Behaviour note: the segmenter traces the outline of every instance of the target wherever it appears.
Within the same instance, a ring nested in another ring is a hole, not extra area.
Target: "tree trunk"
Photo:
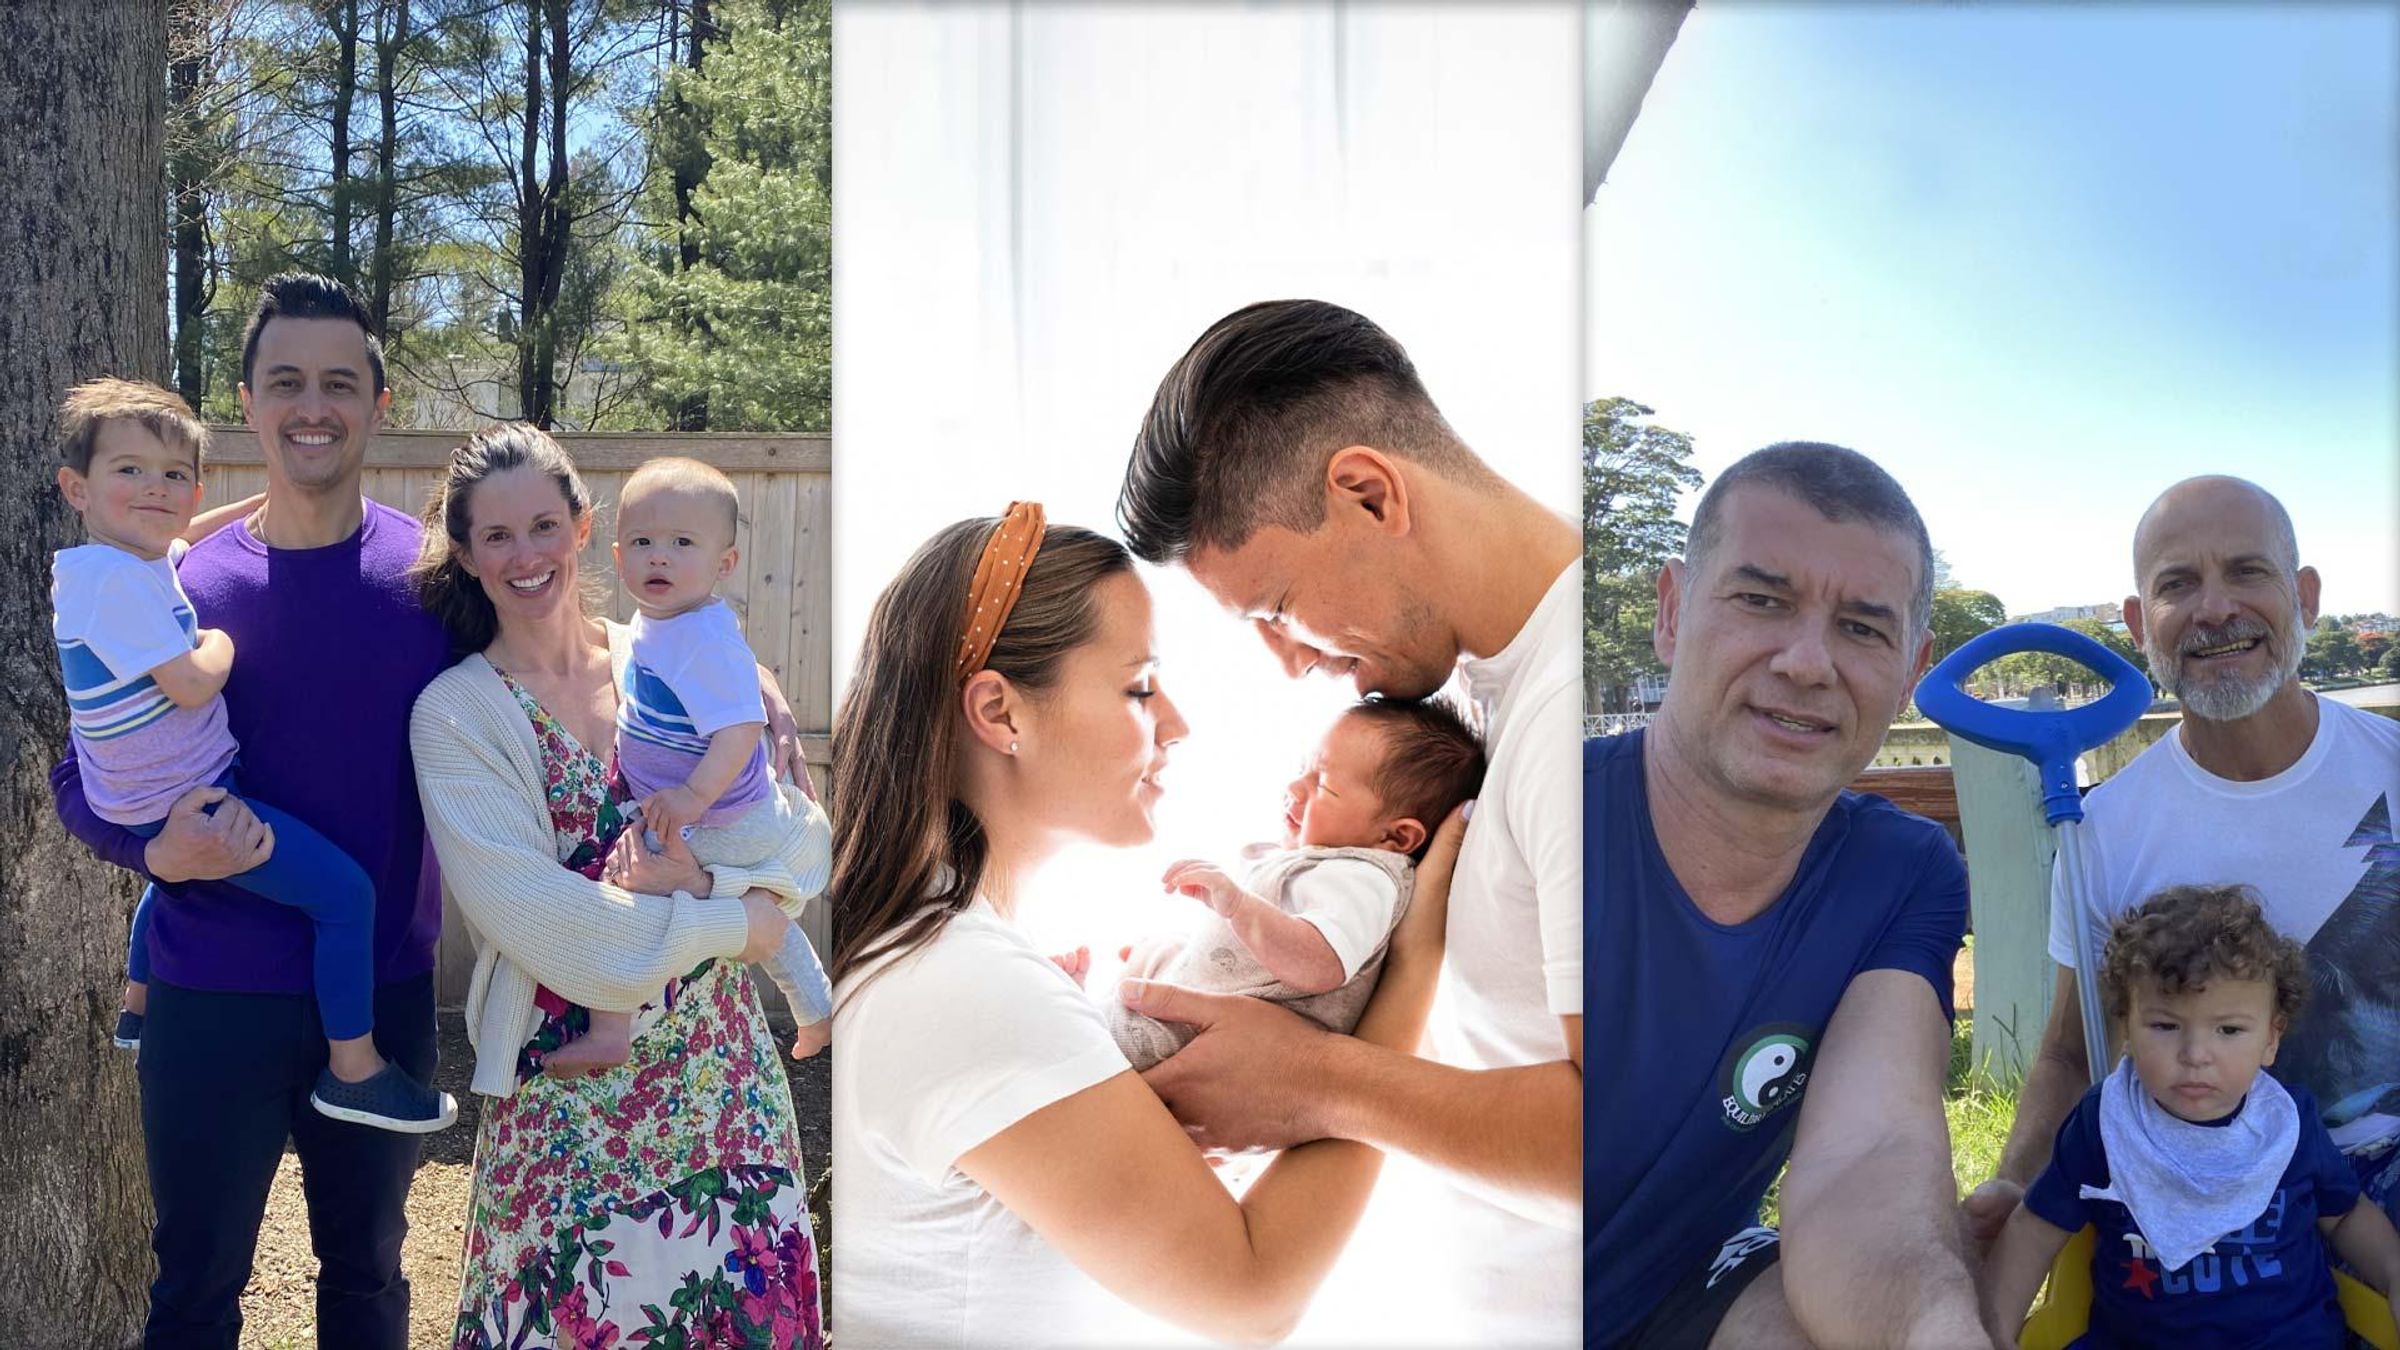
[[[335,276],[345,283],[354,285],[358,278],[353,236],[355,197],[350,171],[351,144],[350,127],[357,89],[359,20],[357,0],[338,0],[329,7],[328,18],[336,40],[336,70],[330,110],[330,195],[332,212],[331,245]]]
[[[677,153],[671,172],[678,247],[678,272],[688,274],[701,264],[698,218],[692,201],[712,164],[695,112],[679,93],[671,98],[670,116],[679,131]],[[696,73],[703,67],[706,39],[713,34],[709,0],[692,0],[686,68]],[[709,424],[709,400],[705,389],[687,394],[670,413],[669,424],[673,430],[705,430]],[[672,317],[677,329],[687,337],[707,329],[705,317],[692,313],[688,298],[679,298]]]
[[[518,369],[519,417],[547,427],[547,408],[536,405],[547,379],[540,372],[536,356],[543,316],[540,299],[543,288],[543,208],[536,174],[542,104],[543,6],[541,0],[525,0],[524,91],[517,180],[519,279]]]
[[[410,0],[385,0],[377,29],[376,46],[379,122],[374,193],[374,251],[370,266],[369,305],[372,329],[388,343],[393,336],[389,324],[396,262],[392,254],[397,195],[396,168],[398,134],[397,115],[397,85],[400,55],[409,40]]]
[[[134,888],[130,878],[95,861],[56,826],[45,775],[66,739],[67,717],[48,620],[48,556],[81,536],[53,485],[52,420],[66,386],[101,372],[160,378],[167,374],[165,246],[160,221],[167,61],[164,3],[93,5],[80,0],[28,0],[0,8],[0,187],[0,395],[0,630],[0,678],[13,695],[0,703],[0,1122],[0,1323],[11,1346],[111,1347],[135,1340],[147,1301],[149,1212],[133,1074],[127,1058],[109,1047]]]
[[[175,389],[197,410],[205,396],[204,327],[209,300],[205,222],[207,184],[196,144],[198,128],[187,126],[183,152],[169,163],[174,297],[173,370]],[[202,90],[208,47],[205,30],[209,16],[199,4],[187,3],[176,6],[172,18],[178,30],[171,42],[169,76],[169,118],[188,120]]]

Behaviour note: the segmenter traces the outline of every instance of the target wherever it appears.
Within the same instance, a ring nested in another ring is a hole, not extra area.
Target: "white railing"
[[[1616,735],[1639,729],[1647,724],[1653,714],[1648,712],[1614,714],[1586,714],[1583,719],[1583,735],[1587,738]]]

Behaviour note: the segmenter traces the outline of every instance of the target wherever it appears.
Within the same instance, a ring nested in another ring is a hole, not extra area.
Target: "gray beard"
[[[2254,681],[2229,676],[2202,685],[2185,680],[2181,652],[2162,652],[2146,639],[2143,647],[2152,670],[2180,701],[2186,714],[2216,723],[2242,720],[2260,711],[2284,685],[2296,677],[2308,635],[2297,606],[2283,636],[2276,669]]]

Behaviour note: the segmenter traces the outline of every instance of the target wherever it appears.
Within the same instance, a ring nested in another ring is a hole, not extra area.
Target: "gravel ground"
[[[447,1347],[454,1322],[480,1100],[467,1089],[473,1058],[459,1013],[441,1014],[439,1085],[460,1101],[460,1120],[455,1126],[429,1138],[409,1199],[409,1232],[403,1255],[404,1270],[412,1284],[411,1347]],[[287,1151],[271,1190],[251,1282],[242,1299],[245,1327],[239,1344],[246,1350],[309,1350],[313,1346],[315,1270],[296,1156]],[[803,1062],[785,1061],[796,1100],[821,1263],[829,1261],[829,1050]],[[790,1023],[777,1017],[778,1040],[789,1042]]]

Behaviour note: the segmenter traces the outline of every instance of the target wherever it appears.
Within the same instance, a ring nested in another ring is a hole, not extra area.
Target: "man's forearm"
[[[1581,1213],[1582,1072],[1569,1060],[1503,1069],[1469,1070],[1371,1046],[1346,1037],[1333,1037],[1324,1067],[1323,1132],[1407,1154],[1487,1189],[1529,1201],[1523,1208],[1572,1223]]]
[[[1785,1175],[1782,1194],[1784,1288],[1794,1315],[1815,1344],[1833,1346],[1972,1346],[1989,1344],[1955,1212],[1956,1182],[1948,1160],[1946,1132],[1940,1139],[1890,1138],[1866,1141],[1805,1171],[1797,1165]]]
[[[99,818],[87,802],[80,778],[80,767],[71,749],[49,774],[56,812],[65,829],[103,861],[153,880],[146,863],[146,840],[123,827]]]

